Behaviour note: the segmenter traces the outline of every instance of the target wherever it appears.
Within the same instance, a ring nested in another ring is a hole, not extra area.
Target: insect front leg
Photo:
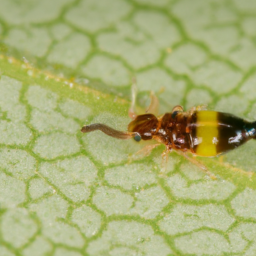
[[[135,153],[133,155],[129,156],[128,161],[128,163],[131,163],[133,160],[143,158],[150,155],[153,149],[162,144],[158,143],[155,143],[157,144],[153,144],[147,145]]]
[[[172,117],[175,118],[177,114],[184,112],[184,110],[182,106],[178,105],[177,105],[173,107],[172,112]]]
[[[182,106],[181,105],[177,105],[173,107],[172,112],[172,113],[177,112],[183,112],[184,110]]]
[[[158,113],[159,105],[159,101],[157,97],[153,91],[151,91],[150,96],[151,101],[149,106],[146,110],[146,113],[150,113],[156,115],[157,117]]]
[[[132,79],[131,96],[131,104],[130,108],[128,112],[129,117],[134,120],[137,116],[138,115],[136,112],[136,105],[137,91],[138,91],[137,87],[136,78],[134,78]],[[153,114],[157,116],[158,115],[159,103],[158,97],[157,97],[153,91],[151,91],[150,94],[150,103],[148,107],[145,111],[145,113],[149,113]]]

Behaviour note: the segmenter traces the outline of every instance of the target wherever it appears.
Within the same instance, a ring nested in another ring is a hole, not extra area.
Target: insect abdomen
[[[199,111],[194,113],[190,125],[191,129],[192,143],[193,144],[191,150],[196,154],[202,156],[215,156],[233,149],[241,145],[250,139],[255,137],[255,123],[251,123],[244,120],[233,115],[225,113],[212,111]]]

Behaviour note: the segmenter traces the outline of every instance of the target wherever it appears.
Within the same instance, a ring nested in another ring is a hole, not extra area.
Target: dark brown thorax
[[[190,136],[188,128],[188,116],[183,113],[167,113],[160,118],[156,118],[153,114],[146,114],[137,116],[128,126],[128,130],[131,132],[138,132],[143,140],[148,140],[153,139],[157,141],[166,145],[170,149],[172,148],[186,150],[190,149]]]
[[[167,113],[159,120],[161,123],[161,127],[160,132],[161,130],[165,131],[165,144],[171,148],[186,150],[190,149],[190,136],[188,128],[188,124],[189,120],[188,115],[184,115],[184,113]],[[158,135],[161,136],[161,134]]]

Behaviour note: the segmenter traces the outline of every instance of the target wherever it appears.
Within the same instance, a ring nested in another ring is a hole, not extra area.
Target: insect
[[[213,157],[234,149],[251,139],[256,139],[256,122],[249,122],[232,114],[207,110],[201,106],[191,108],[189,111],[184,111],[181,106],[175,106],[170,113],[166,113],[158,118],[153,113],[147,113],[140,115],[133,115],[133,119],[128,125],[128,132],[119,131],[109,127],[107,125],[98,123],[84,126],[81,131],[85,133],[99,130],[110,136],[120,139],[125,139],[134,138],[135,141],[146,140],[154,140],[161,144],[166,145],[166,152],[173,150],[182,155],[192,162],[198,165],[203,169],[208,170],[196,160],[186,154],[189,152],[196,156]]]

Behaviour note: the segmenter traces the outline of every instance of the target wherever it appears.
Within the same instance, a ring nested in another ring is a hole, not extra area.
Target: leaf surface
[[[174,105],[181,104],[187,109],[195,105],[208,104],[209,109],[233,113],[249,120],[256,120],[256,77],[255,73],[256,55],[255,36],[256,6],[253,0],[238,1],[168,0],[151,1],[147,0],[126,1],[122,0],[92,1],[26,1],[21,5],[15,0],[0,0],[0,31],[1,41],[0,70],[0,255],[52,255],[56,256],[145,255],[149,256],[194,255],[255,255],[256,249],[256,196],[255,161],[256,143],[252,141],[220,158],[200,159],[217,178],[213,180],[197,167],[175,153],[170,154],[167,169],[161,170],[163,146],[154,149],[149,156],[129,161],[129,157],[142,148],[143,144],[132,141],[120,141],[106,136],[99,132],[84,135],[80,131],[82,125],[97,122],[102,122],[120,130],[127,130],[131,78],[136,77],[139,90],[138,104],[144,107],[149,103],[149,92],[154,91],[160,99],[160,113],[169,112]]]

